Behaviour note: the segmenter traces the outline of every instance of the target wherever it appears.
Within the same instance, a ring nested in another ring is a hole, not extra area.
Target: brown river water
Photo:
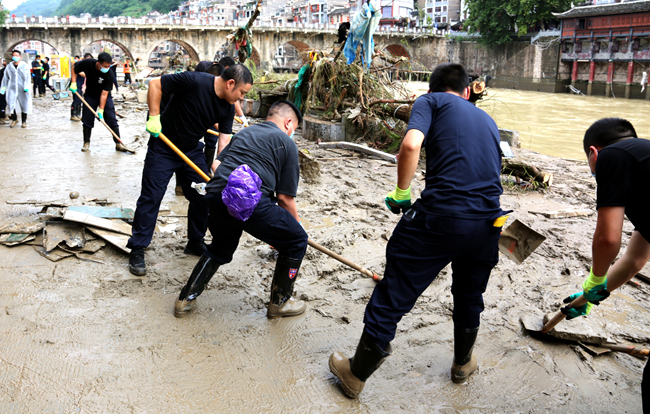
[[[650,138],[650,102],[643,100],[631,100],[569,94],[553,94],[541,92],[488,88],[488,95],[477,105],[492,117],[500,128],[520,131],[520,147],[551,156],[582,160],[586,159],[581,145],[584,133],[592,123],[599,119],[607,117],[621,117],[633,123],[639,137]],[[425,82],[413,82],[409,85],[416,94],[425,93],[428,88]]]

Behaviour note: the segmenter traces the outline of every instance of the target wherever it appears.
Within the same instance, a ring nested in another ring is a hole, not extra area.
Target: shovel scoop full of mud
[[[500,251],[519,265],[536,249],[542,244],[546,237],[538,233],[518,220],[515,220],[510,226],[503,230],[498,243]]]
[[[608,336],[599,322],[593,318],[576,318],[558,325],[553,328],[546,334],[541,333],[544,325],[554,314],[547,314],[545,315],[537,314],[522,315],[520,319],[525,329],[534,337],[538,339],[551,339],[549,336],[561,341],[580,342],[591,344],[603,344],[608,342]]]

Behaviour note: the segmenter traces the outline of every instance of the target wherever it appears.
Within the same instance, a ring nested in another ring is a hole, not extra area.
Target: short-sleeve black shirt
[[[650,218],[648,214],[650,203],[650,157],[650,140],[638,138],[634,139],[626,139],[602,149],[599,153],[596,164],[597,196],[597,208],[606,207],[625,207],[625,213],[628,218],[645,239],[650,242]]]
[[[35,60],[31,62],[32,69],[32,73],[36,76],[34,77],[38,76],[42,77],[42,70],[41,72],[42,67],[42,63]]]
[[[207,73],[193,72],[182,72],[184,73],[165,75],[161,77],[162,94],[173,95],[161,116],[162,131],[180,150],[185,152],[194,149],[208,128],[218,122],[220,133],[231,134],[234,115],[234,106],[216,95],[214,87],[215,77]]]
[[[299,163],[297,145],[277,125],[268,121],[245,128],[236,134],[226,148],[219,154],[218,159],[222,161],[217,170],[214,177],[207,185],[207,191],[214,193],[221,192],[225,187],[231,172],[243,164],[247,164],[262,180],[262,192],[274,199],[276,193],[296,197],[299,179]]]
[[[74,66],[75,73],[80,74],[82,71],[85,75],[86,89],[85,94],[93,98],[98,99],[100,98],[103,91],[111,92],[113,85],[113,73],[109,70],[106,74],[96,69],[97,59],[84,59],[84,60],[77,62]]]
[[[426,151],[426,187],[421,194],[421,198],[413,208],[425,210],[428,214],[444,217],[468,219],[491,219],[502,215],[499,198],[503,191],[500,180],[501,164],[499,131],[493,119],[486,113],[461,97],[448,93],[428,93],[419,97],[413,106],[407,130],[415,129],[421,131],[425,137],[423,145]]]

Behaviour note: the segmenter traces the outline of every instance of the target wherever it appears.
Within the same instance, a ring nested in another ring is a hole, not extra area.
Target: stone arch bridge
[[[7,23],[4,29],[0,30],[0,52],[5,53],[20,43],[30,40],[41,41],[53,47],[59,53],[71,56],[78,55],[89,44],[99,41],[108,41],[117,45],[131,58],[141,57],[141,65],[146,65],[149,56],[156,46],[165,41],[171,41],[181,45],[194,60],[211,60],[226,42],[226,36],[234,32],[235,27],[216,26],[108,24],[97,23],[83,24],[11,23]],[[257,66],[265,70],[272,70],[273,58],[278,47],[286,43],[297,45],[299,49],[309,48],[325,50],[331,50],[338,36],[336,30],[284,27],[253,27],[253,60]],[[429,70],[436,64],[446,61],[446,53],[437,50],[441,43],[438,36],[398,32],[377,32],[374,37],[378,50],[385,50],[391,55],[408,57],[411,62],[418,62]]]

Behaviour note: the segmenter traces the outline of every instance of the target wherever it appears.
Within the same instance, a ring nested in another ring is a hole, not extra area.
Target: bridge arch
[[[278,47],[275,53],[273,61],[273,69],[276,71],[298,71],[304,64],[308,62],[308,53],[313,49],[307,44],[298,40],[291,40],[284,43]]]
[[[37,41],[48,45],[54,49],[58,54],[65,52],[65,49],[60,46],[53,43],[54,42],[45,41],[41,39],[33,38],[28,38],[13,43],[5,52],[4,50],[4,54],[8,54],[9,53],[24,42]]]
[[[399,44],[391,44],[386,46],[381,50],[388,52],[391,55],[395,57],[405,57],[410,60],[410,55],[407,49],[403,46]]]
[[[123,44],[119,42],[112,39],[104,38],[99,39],[95,39],[80,49],[80,55],[82,58],[84,53],[92,53],[95,59],[98,52],[86,51],[90,48],[95,44],[104,42],[107,43],[111,43],[120,48],[131,61],[135,62],[134,56],[128,48]],[[77,55],[76,51],[73,55]],[[110,54],[113,55],[113,53]],[[112,57],[115,58],[115,56]]]
[[[158,46],[166,42],[170,42],[175,43],[183,48],[188,54],[191,60],[195,64],[201,61],[199,53],[197,52],[198,48],[186,41],[178,39],[162,39],[157,41],[151,46],[147,52],[146,56],[142,57],[145,62],[148,62],[151,56]]]

